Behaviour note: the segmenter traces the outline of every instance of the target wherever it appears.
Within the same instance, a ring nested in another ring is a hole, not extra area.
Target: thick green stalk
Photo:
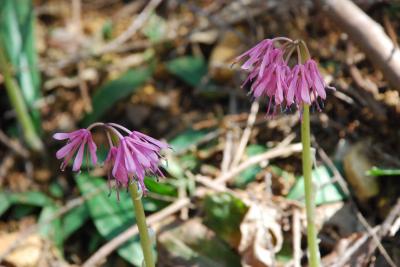
[[[143,251],[145,266],[148,267],[155,267],[155,264],[152,251],[152,245],[151,240],[149,236],[147,224],[141,198],[138,187],[136,183],[131,183],[129,187],[132,201],[134,206],[136,220],[139,231],[140,239],[141,246]]]
[[[317,238],[317,232],[315,224],[315,204],[313,192],[312,173],[312,162],[310,145],[310,118],[309,105],[305,104],[304,103],[303,110],[301,126],[301,139],[303,148],[302,153],[302,161],[304,182],[305,196],[306,207],[307,227],[307,237],[309,256],[309,267],[320,267],[320,257]]]
[[[23,129],[25,141],[26,141],[30,148],[36,151],[40,151],[44,148],[41,140],[38,136],[34,127],[34,125],[30,116],[23,97],[19,87],[13,76],[3,48],[0,43],[0,70],[3,75],[6,89],[11,104],[16,112],[17,118]]]

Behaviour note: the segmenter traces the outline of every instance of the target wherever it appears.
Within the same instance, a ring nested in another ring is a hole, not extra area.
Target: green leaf
[[[34,206],[28,205],[20,204],[15,207],[12,207],[11,210],[10,214],[10,218],[17,220],[19,220],[29,215],[35,214],[38,212],[38,208]]]
[[[168,164],[166,168],[165,168],[168,173],[173,177],[180,179],[182,179],[185,177],[184,172],[184,170],[180,164],[179,159],[175,157],[170,157],[168,160]]]
[[[0,192],[0,216],[10,207],[11,203],[9,199],[7,194],[4,192]]]
[[[63,239],[65,240],[72,234],[76,231],[88,220],[89,216],[89,211],[86,205],[82,205],[75,208],[70,211],[63,217],[62,224],[62,229]]]
[[[203,138],[209,131],[203,130],[201,131],[190,129],[189,129],[179,134],[168,142],[172,148],[175,153],[180,153],[188,149],[193,145]],[[198,162],[197,158],[190,152],[178,158],[174,157],[169,158],[167,163],[165,167],[169,174],[177,178],[184,178],[184,169],[192,169],[197,166]]]
[[[35,46],[34,21],[34,9],[30,0],[21,1],[7,0],[2,0],[0,7],[0,40],[5,48],[8,57],[16,72],[16,76],[25,101],[30,110],[30,113],[35,123],[36,129],[39,133],[41,129],[40,118],[40,114],[34,103],[41,97],[40,88],[40,75],[38,67],[36,50]]]
[[[167,25],[167,24],[163,18],[154,13],[153,13],[147,21],[146,25],[145,26],[142,31],[143,31],[144,35],[149,38],[151,42],[157,42],[161,40],[166,35]]]
[[[162,233],[159,238],[161,248],[166,251],[172,260],[171,265],[175,264],[178,266],[217,267],[237,267],[241,266],[240,261],[240,257],[224,240],[213,234],[199,219],[192,219],[172,227]]]
[[[149,191],[157,194],[169,196],[177,196],[177,191],[175,187],[171,185],[166,183],[160,182],[155,181],[154,178],[150,177],[145,177],[145,179],[144,181],[146,186]]]
[[[169,143],[174,151],[174,152],[179,153],[182,151],[187,149],[192,145],[196,143],[204,137],[209,131],[203,130],[199,130],[189,129],[179,134],[171,140],[170,139]]]
[[[197,167],[198,167],[200,162],[199,161],[197,157],[191,153],[189,154],[183,155],[179,157],[179,161],[181,166],[183,169],[192,171],[193,170]]]
[[[276,254],[276,260],[280,263],[282,263],[282,267],[285,264],[289,263],[293,258],[293,252],[291,239],[290,241],[284,240],[281,250]]]
[[[23,217],[31,213],[38,207],[44,207],[53,204],[53,202],[48,196],[41,192],[37,191],[31,191],[18,193],[10,192],[4,192],[4,191],[0,193],[0,215],[4,213],[10,206],[16,205],[15,209],[13,209],[11,217],[18,219]]]
[[[130,70],[117,79],[111,81],[102,86],[94,95],[92,99],[92,105],[93,109],[92,113],[88,114],[83,120],[83,125],[88,125],[98,119],[102,116],[113,107],[116,102],[128,96],[139,88],[139,86],[149,79],[152,74],[153,70],[152,66],[151,66],[138,69]]]
[[[237,175],[233,181],[233,182],[236,187],[244,188],[247,184],[255,180],[256,176],[262,169],[259,165],[253,165],[240,173],[238,176]],[[267,151],[267,149],[265,146],[254,144],[252,144],[247,147],[245,151],[246,155],[250,157],[253,156],[263,153]]]
[[[189,129],[181,133],[171,140],[169,142],[174,152],[178,154],[188,150],[187,152],[182,155],[178,157],[173,156],[169,157],[166,166],[164,167],[169,174],[177,179],[174,185],[177,187],[183,187],[188,188],[189,194],[193,194],[195,190],[195,185],[194,181],[190,179],[186,179],[185,170],[194,170],[200,163],[197,157],[190,151],[190,147],[194,145],[207,135],[211,130],[200,130]]]
[[[103,25],[102,28],[102,35],[104,40],[110,40],[112,38],[113,26],[113,22],[110,20],[106,20]]]
[[[12,204],[23,204],[27,205],[43,207],[44,206],[51,205],[53,202],[48,196],[41,192],[37,191],[27,191],[29,192],[17,193],[10,193],[9,196],[9,200],[10,200]]]
[[[400,176],[400,169],[384,169],[376,167],[374,167],[367,171],[367,175],[372,176]]]
[[[314,182],[317,188],[319,188],[316,194],[316,199],[315,201],[317,205],[341,201],[346,199],[347,197],[338,187],[333,181],[332,183],[333,177],[328,170],[326,166],[321,166],[312,171],[313,182]],[[287,196],[288,199],[299,200],[304,201],[304,177],[299,177]],[[323,185],[321,189],[320,187]]]
[[[53,204],[47,206],[43,208],[40,214],[38,222],[39,226],[39,234],[43,237],[53,241],[56,246],[62,251],[63,237],[61,229],[61,221],[60,217],[56,218],[55,219],[54,216],[58,211],[60,207],[57,205]],[[51,218],[54,218],[49,222],[47,221]]]
[[[97,251],[97,250],[101,245],[104,241],[104,239],[99,232],[94,229],[93,230],[95,231],[90,231],[90,240],[89,240],[87,249],[90,255],[91,254],[92,254]]]
[[[205,213],[204,222],[207,226],[216,232],[218,236],[219,236],[226,241],[231,244],[239,244],[240,238],[240,225],[248,209],[244,202],[228,193],[219,193],[217,194],[209,195],[204,199],[203,208]]]
[[[194,87],[198,86],[201,82],[202,78],[206,75],[207,71],[207,67],[206,63],[203,58],[190,56],[184,56],[186,57],[181,57],[168,61],[166,64],[168,71],[175,75],[189,85]]]
[[[124,192],[120,192],[120,199],[118,202],[116,199],[108,197],[107,194],[99,194],[87,201],[87,205],[92,219],[98,231],[106,240],[110,240],[117,236],[135,223],[135,219],[133,211],[133,205],[128,193]],[[133,265],[141,265],[143,258],[142,250],[141,250],[138,236],[136,236],[123,245],[118,250],[118,254]],[[76,176],[76,181],[80,191],[84,195],[88,194],[97,188],[107,186],[105,181],[102,178],[91,176],[85,173],[82,173]]]
[[[60,184],[59,182],[55,181],[49,185],[49,192],[52,197],[58,198],[62,198],[64,194],[63,188]]]

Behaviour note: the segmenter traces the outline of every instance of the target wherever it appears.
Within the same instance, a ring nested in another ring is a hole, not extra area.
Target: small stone
[[[361,202],[365,202],[379,193],[379,185],[376,177],[367,175],[366,172],[371,169],[374,165],[368,157],[366,150],[369,146],[366,141],[362,141],[355,144],[344,157],[344,169],[346,177],[348,181],[354,190],[356,196]]]

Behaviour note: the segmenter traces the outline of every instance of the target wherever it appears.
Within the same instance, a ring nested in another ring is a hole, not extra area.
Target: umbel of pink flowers
[[[160,153],[162,149],[169,148],[169,145],[137,131],[131,131],[120,125],[113,123],[95,123],[85,129],[81,129],[68,133],[57,133],[52,137],[57,140],[67,140],[67,144],[57,151],[56,157],[63,160],[61,164],[61,170],[65,169],[69,162],[73,159],[73,163],[72,170],[77,172],[80,171],[85,152],[87,160],[90,158],[93,165],[97,165],[97,157],[96,153],[97,147],[92,138],[91,131],[94,127],[99,127],[104,129],[106,133],[109,145],[109,150],[104,165],[107,171],[109,181],[114,179],[116,184],[117,189],[121,187],[128,187],[129,183],[136,181],[142,190],[146,193],[146,188],[144,182],[144,178],[147,173],[158,176],[164,176],[159,168],[159,162],[162,157]]]
[[[267,111],[267,115],[271,113],[275,114],[276,110],[279,106],[284,109],[289,108],[293,105],[300,109],[304,104],[312,105],[315,103],[319,111],[321,109],[317,99],[326,100],[326,88],[335,89],[326,85],[318,69],[317,63],[311,58],[308,50],[304,42],[283,37],[279,37],[272,39],[265,39],[235,59],[236,62],[246,59],[240,68],[250,72],[242,87],[251,82],[251,88],[250,93],[258,99],[266,96],[269,100]],[[290,67],[289,62],[295,50],[297,54],[296,63]],[[270,107],[274,107],[272,111]]]

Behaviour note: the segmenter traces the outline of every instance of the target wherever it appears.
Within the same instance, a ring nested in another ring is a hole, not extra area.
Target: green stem
[[[143,251],[145,266],[148,267],[155,267],[155,264],[152,251],[152,244],[149,235],[144,211],[138,187],[136,183],[131,183],[129,187],[132,201],[133,201],[137,225],[139,230],[140,240],[141,246]]]
[[[11,104],[15,110],[17,118],[23,129],[25,141],[26,141],[30,148],[36,151],[41,151],[43,148],[43,144],[41,140],[38,136],[35,129],[22,95],[19,87],[12,75],[12,71],[11,70],[3,48],[0,43],[0,70],[3,75],[6,89]]]
[[[307,230],[307,237],[309,256],[309,267],[320,267],[320,258],[317,237],[317,232],[315,224],[315,203],[313,193],[312,172],[312,164],[310,144],[310,118],[309,105],[305,104],[304,103],[303,110],[301,126],[301,139],[303,148],[302,153],[303,176],[304,178],[305,200],[306,204]]]

